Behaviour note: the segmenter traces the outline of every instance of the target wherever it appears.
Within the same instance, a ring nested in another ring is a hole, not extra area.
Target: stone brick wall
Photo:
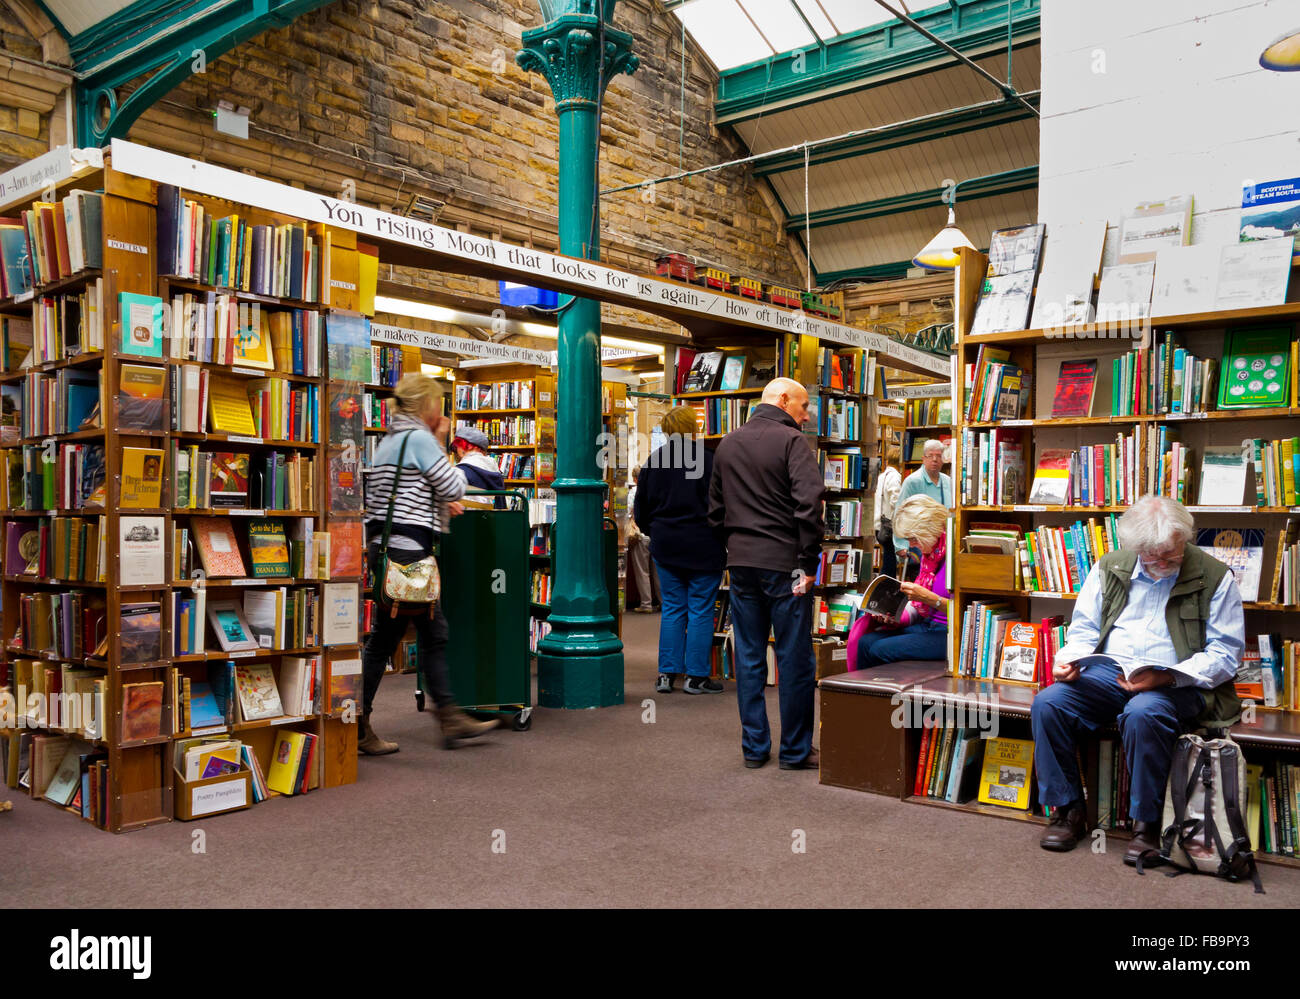
[[[522,31],[541,22],[535,0],[338,0],[280,30],[266,32],[210,63],[152,108],[131,130],[129,139],[333,194],[352,179],[358,201],[401,212],[416,193],[446,202],[438,223],[550,249],[556,244],[558,126],[548,84],[540,75],[525,73],[513,63]],[[686,54],[685,122],[680,134],[682,43],[679,23],[654,0],[623,0],[616,15],[617,26],[633,33],[641,66],[636,74],[611,81],[603,110],[601,187],[614,187],[734,158],[744,151],[712,125],[713,71],[692,44]],[[662,249],[688,251],[740,273],[786,284],[800,284],[801,269],[754,181],[739,168],[656,187],[653,202],[636,190],[603,198],[602,258],[644,272]],[[251,109],[249,142],[215,133],[211,111],[222,98]],[[490,294],[486,282],[450,278],[438,285],[467,294]],[[0,147],[0,168],[41,152]],[[412,283],[427,284],[428,275],[406,275]],[[0,134],[8,111],[0,100]],[[0,20],[0,32],[20,25]]]
[[[42,46],[30,36],[23,24],[7,7],[0,5],[0,172],[39,155],[51,148],[50,128],[55,126],[57,138],[62,136],[62,115],[57,122],[54,115],[67,74],[41,67]]]

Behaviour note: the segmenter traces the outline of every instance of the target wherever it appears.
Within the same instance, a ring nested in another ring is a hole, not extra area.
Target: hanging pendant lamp
[[[1261,67],[1278,72],[1291,72],[1300,71],[1300,27],[1282,35],[1269,44],[1261,54],[1259,60]]]
[[[947,225],[917,253],[912,262],[916,266],[931,270],[955,270],[958,264],[958,248],[963,247],[975,248],[969,239],[956,227],[954,206],[949,205]]]

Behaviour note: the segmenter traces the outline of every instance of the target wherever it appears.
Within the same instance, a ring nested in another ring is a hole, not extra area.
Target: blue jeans
[[[661,601],[658,670],[664,674],[687,674],[694,677],[708,677],[711,671],[710,656],[713,634],[713,617],[718,590],[721,582],[721,573],[690,573],[670,568],[656,561]]]
[[[912,660],[947,660],[948,650],[948,632],[946,624],[934,624],[924,620],[895,630],[869,631],[862,634],[858,642],[857,663],[858,669],[865,669],[888,663]]]
[[[1174,746],[1178,736],[1189,729],[1204,705],[1198,687],[1167,687],[1135,694],[1124,691],[1116,682],[1122,671],[1115,665],[1098,664],[1087,667],[1073,682],[1055,682],[1034,696],[1031,715],[1040,804],[1057,808],[1083,799],[1076,759],[1076,740],[1084,733],[1094,733],[1107,723],[1118,721],[1130,778],[1130,815],[1135,821],[1160,822],[1164,794]]]
[[[735,643],[738,703],[742,727],[742,752],[746,759],[767,759],[771,753],[771,741],[765,697],[768,631],[774,631],[776,660],[779,672],[778,692],[782,733],[778,758],[784,763],[803,763],[811,753],[814,715],[815,665],[811,639],[812,595],[797,596],[791,592],[793,579],[789,573],[748,567],[730,567],[730,592]]]

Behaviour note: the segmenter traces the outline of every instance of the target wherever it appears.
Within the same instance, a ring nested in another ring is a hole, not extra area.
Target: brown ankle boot
[[[358,751],[368,755],[387,755],[398,751],[399,747],[397,743],[386,741],[376,734],[370,724],[370,712],[363,715],[358,736]]]
[[[497,720],[479,721],[467,716],[455,703],[435,708],[444,738],[444,748],[450,749],[454,748],[454,740],[474,738],[485,734],[498,726]]]

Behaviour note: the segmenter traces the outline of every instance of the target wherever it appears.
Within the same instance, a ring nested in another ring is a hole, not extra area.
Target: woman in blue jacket
[[[713,455],[698,437],[695,412],[685,406],[671,409],[661,422],[668,441],[649,455],[640,472],[632,515],[639,529],[650,538],[650,552],[658,572],[662,605],[656,692],[671,693],[675,678],[685,674],[685,694],[720,693],[724,687],[709,677],[715,603],[725,563],[725,548],[707,522],[709,484],[712,472]]]

